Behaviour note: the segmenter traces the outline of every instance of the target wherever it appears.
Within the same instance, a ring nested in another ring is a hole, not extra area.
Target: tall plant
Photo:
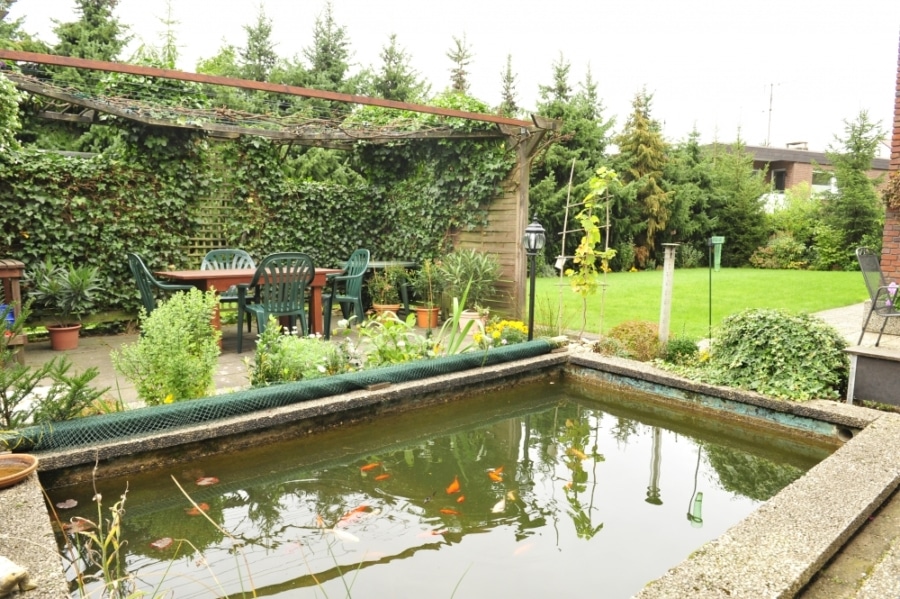
[[[617,173],[605,167],[599,167],[589,182],[590,190],[583,202],[583,207],[574,218],[583,232],[573,260],[575,267],[566,269],[564,274],[569,278],[572,289],[582,298],[582,326],[580,335],[584,333],[587,316],[587,298],[596,293],[598,285],[598,272],[605,272],[609,270],[609,262],[616,254],[616,250],[608,247],[602,250],[597,247],[601,242],[600,218],[595,212],[599,204],[606,195],[611,184],[618,182]]]
[[[214,291],[204,292],[195,289],[188,292],[176,293],[157,307],[149,316],[142,309],[141,318],[142,336],[137,342],[125,345],[118,351],[112,352],[111,357],[116,370],[135,384],[139,397],[150,406],[207,396],[214,391],[213,377],[216,371],[221,331],[213,328],[212,319],[219,300]]]

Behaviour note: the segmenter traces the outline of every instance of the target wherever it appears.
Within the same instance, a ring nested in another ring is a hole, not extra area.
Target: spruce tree
[[[388,44],[380,51],[381,65],[373,77],[371,85],[372,95],[386,99],[404,102],[418,102],[424,100],[429,90],[429,86],[419,78],[418,73],[411,67],[409,54],[397,44],[397,35],[392,33],[389,37]]]
[[[655,259],[660,235],[665,232],[669,219],[671,198],[664,188],[663,175],[668,159],[668,145],[662,137],[659,123],[650,116],[652,96],[642,90],[635,97],[632,103],[632,111],[622,132],[616,139],[620,152],[614,163],[614,167],[623,183],[632,188],[640,220],[636,231],[635,242],[638,266],[643,266],[647,259]]]
[[[471,63],[474,56],[471,49],[466,40],[465,34],[461,39],[454,36],[452,38],[454,45],[445,55],[451,60],[454,66],[451,70],[451,85],[450,87],[453,92],[464,94],[468,93],[469,85],[468,79],[469,73],[468,68]]]
[[[842,248],[833,248],[835,256],[843,256],[830,264],[819,264],[820,267],[856,268],[855,249],[864,245],[880,251],[884,219],[884,208],[880,202],[876,187],[879,181],[870,179],[868,175],[884,132],[878,123],[873,123],[869,118],[867,111],[861,111],[854,122],[844,121],[845,137],[835,139],[837,145],[830,145],[825,154],[833,165],[837,186],[837,192],[824,192],[822,204],[822,222],[838,233]]]
[[[504,71],[501,74],[502,87],[501,92],[501,102],[497,110],[502,116],[515,117],[519,111],[519,108],[516,101],[516,76],[512,69],[512,59],[510,54],[508,54]]]

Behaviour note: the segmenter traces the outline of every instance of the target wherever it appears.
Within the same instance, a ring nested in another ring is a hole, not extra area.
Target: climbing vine
[[[0,143],[7,149],[0,157],[0,257],[22,259],[27,268],[48,256],[62,263],[92,264],[101,268],[105,292],[96,310],[136,312],[139,301],[125,258],[126,251],[142,253],[151,269],[196,267],[187,253],[206,200],[221,197],[229,212],[220,232],[224,245],[243,247],[259,258],[269,253],[288,249],[308,252],[318,264],[332,266],[359,247],[368,247],[378,259],[402,258],[419,261],[442,254],[454,230],[470,229],[486,222],[487,207],[514,164],[514,153],[499,139],[445,139],[403,140],[388,144],[357,143],[354,149],[323,159],[321,149],[315,159],[359,174],[338,177],[341,183],[298,177],[313,152],[246,135],[226,142],[214,142],[197,130],[148,126],[115,117],[105,117],[103,125],[94,125],[81,140],[97,153],[88,159],[20,147],[16,142],[18,122],[13,108],[20,99],[14,87],[0,74]],[[472,132],[492,125],[459,119],[417,114],[411,128],[448,127]],[[449,94],[436,99],[438,105],[476,112],[490,112],[488,107],[463,95]],[[385,122],[398,112],[369,106],[353,113],[351,117]],[[121,77],[108,85],[122,85]]]
[[[574,253],[573,261],[576,267],[565,269],[565,275],[569,278],[572,289],[583,298],[583,323],[586,322],[587,298],[596,293],[598,286],[598,272],[609,272],[609,261],[617,254],[615,249],[598,250],[597,246],[602,242],[600,219],[594,211],[608,192],[610,185],[618,182],[617,174],[612,170],[601,166],[589,181],[589,191],[583,201],[583,208],[576,214],[575,219],[583,233],[580,241]]]

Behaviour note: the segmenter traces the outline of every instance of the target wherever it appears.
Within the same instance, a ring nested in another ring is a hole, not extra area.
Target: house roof
[[[754,160],[768,163],[779,162],[810,163],[814,162],[818,164],[830,166],[831,164],[825,153],[799,149],[777,148],[762,146],[748,146],[744,149],[754,156]],[[872,170],[888,171],[889,167],[889,159],[883,158],[874,158],[872,162]]]

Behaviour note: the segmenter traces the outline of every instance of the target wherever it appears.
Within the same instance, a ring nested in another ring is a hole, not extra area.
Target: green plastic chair
[[[352,313],[355,317],[357,324],[363,322],[365,315],[362,298],[362,290],[363,276],[368,268],[370,253],[368,249],[357,249],[350,256],[342,272],[327,275],[326,288],[330,290],[322,293],[322,299],[324,314],[324,338],[330,340],[332,308],[335,301],[339,303],[344,318],[348,320]]]
[[[238,329],[237,352],[242,353],[243,329],[242,325],[245,313],[252,313],[256,315],[258,333],[262,334],[265,330],[269,316],[290,316],[292,326],[299,326],[302,335],[307,335],[308,327],[306,312],[306,291],[315,276],[315,267],[312,259],[308,254],[297,252],[283,252],[268,255],[260,262],[250,283],[237,285]],[[253,298],[250,297],[251,292],[255,294]]]
[[[203,257],[201,264],[201,270],[218,270],[233,269],[256,268],[256,263],[248,252],[238,249],[219,249],[210,251]],[[237,303],[237,287],[232,285],[229,289],[219,292],[219,299],[221,303]],[[252,316],[248,311],[247,316],[247,322],[248,332],[251,331]]]
[[[161,291],[169,292],[188,291],[195,288],[190,285],[162,283],[156,279],[146,265],[142,258],[137,253],[127,253],[129,267],[134,277],[141,296],[142,303],[148,315],[156,308],[156,292]]]

